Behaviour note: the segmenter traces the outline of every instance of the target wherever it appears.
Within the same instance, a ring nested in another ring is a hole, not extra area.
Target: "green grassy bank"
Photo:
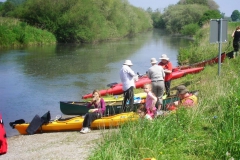
[[[106,135],[103,142],[100,143],[96,150],[89,159],[93,160],[101,159],[110,160],[114,159],[129,160],[139,160],[148,157],[155,157],[157,160],[162,159],[180,160],[193,159],[205,160],[214,159],[240,159],[240,89],[239,91],[240,75],[240,56],[233,59],[226,59],[222,65],[220,75],[218,75],[218,65],[208,66],[201,72],[197,74],[187,76],[172,82],[172,87],[176,86],[180,84],[185,84],[191,90],[200,90],[199,96],[199,102],[197,106],[191,109],[179,109],[175,114],[171,114],[167,116],[158,118],[151,122],[147,121],[132,122],[121,127],[118,132]],[[184,50],[189,51],[194,50],[195,55],[199,54],[208,57],[210,52],[216,56],[218,49],[218,45],[211,45],[206,41],[207,37],[207,33],[209,29],[205,28],[202,32],[203,37],[197,39],[194,43],[198,44],[199,48],[193,45]],[[229,38],[229,42],[223,45],[223,51],[228,52],[232,50]],[[229,24],[229,34],[231,34],[236,24]],[[191,59],[191,56],[185,59]]]
[[[28,45],[39,45],[52,44],[56,43],[56,39],[54,35],[52,33],[48,32],[45,30],[38,29],[30,26],[25,23],[13,18],[8,18],[0,17],[0,48],[5,47],[12,47]]]

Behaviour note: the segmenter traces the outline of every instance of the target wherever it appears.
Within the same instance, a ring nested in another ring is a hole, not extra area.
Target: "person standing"
[[[233,57],[235,57],[238,53],[240,45],[240,26],[236,27],[236,30],[232,33],[233,41],[234,54]]]
[[[144,92],[147,93],[146,102],[145,106],[146,108],[147,113],[146,111],[146,113],[152,117],[150,118],[154,118],[156,116],[157,112],[156,110],[157,110],[155,106],[157,101],[157,97],[152,93],[152,85],[150,84],[145,84],[144,87]]]
[[[165,74],[165,78],[164,81],[166,93],[169,98],[170,94],[171,81],[172,77],[172,68],[173,70],[172,64],[169,60],[169,59],[166,54],[162,54],[161,59],[160,57],[161,62],[158,65],[162,66],[164,70]]]
[[[97,119],[101,118],[105,112],[106,108],[106,105],[104,99],[99,96],[101,96],[98,90],[94,90],[92,94],[93,95],[93,99],[92,100],[88,105],[87,107],[91,107],[93,104],[94,108],[95,109],[90,109],[88,113],[85,115],[83,123],[83,126],[80,132],[81,133],[86,134],[84,133],[89,133],[91,131],[90,128],[92,122]]]
[[[137,76],[133,70],[131,68],[132,64],[131,60],[125,60],[122,67],[120,71],[120,77],[122,84],[122,88],[124,92],[123,91],[124,96],[123,105],[123,112],[126,112],[126,104],[128,100],[129,102],[130,110],[134,109],[133,108],[134,98],[134,93],[133,89],[135,88],[135,82],[133,81],[137,80]]]
[[[157,60],[155,58],[151,58],[151,62],[152,66],[148,69],[147,76],[151,79],[152,87],[152,91],[155,95],[157,98],[157,105],[159,111],[160,109],[161,111],[163,102],[162,98],[164,93],[164,80],[165,74],[163,68],[160,66],[156,64],[158,63]]]

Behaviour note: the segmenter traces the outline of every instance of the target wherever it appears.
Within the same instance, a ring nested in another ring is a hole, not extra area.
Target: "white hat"
[[[152,64],[156,64],[158,61],[157,62],[156,58],[151,58],[151,62]]]
[[[161,59],[169,60],[169,59],[166,54],[162,54],[161,58],[158,59],[160,59],[163,60]]]
[[[131,61],[132,60],[125,60],[125,63],[122,65],[128,65],[129,66],[133,65]]]

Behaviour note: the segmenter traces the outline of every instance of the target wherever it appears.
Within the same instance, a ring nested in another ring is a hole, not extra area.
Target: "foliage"
[[[209,22],[210,19],[218,19],[222,18],[222,17],[221,13],[217,10],[209,10],[207,11],[206,11],[200,19],[198,23],[199,25],[200,26],[201,26],[207,22]]]
[[[240,12],[238,10],[234,10],[231,15],[232,22],[233,21],[235,21],[240,20]]]
[[[36,28],[30,26],[23,22],[21,22],[18,20],[10,18],[6,18],[0,17],[0,47],[9,47],[25,45],[38,45],[47,44],[56,43],[56,40],[53,34],[50,33],[45,30],[36,29]]]
[[[8,1],[4,2],[6,3],[3,3],[0,11],[0,15],[4,17],[7,16],[9,16],[10,15],[13,10],[14,12],[15,6],[12,2]]]
[[[161,19],[162,21],[161,17],[161,13],[158,11],[154,11],[156,12],[152,12],[151,17],[153,21],[153,27],[155,28],[159,28],[163,25],[160,24],[162,24]]]
[[[183,27],[181,31],[181,34],[186,35],[194,36],[192,35],[196,34],[196,32],[201,28],[197,25],[199,24],[194,23],[196,24],[191,23],[193,24],[189,24],[184,26]]]
[[[133,34],[152,28],[152,22],[149,14],[142,9],[131,6],[128,2],[129,1],[121,0],[53,0],[49,1],[41,0],[28,0],[15,10],[14,16],[19,18],[23,20],[29,24],[40,28],[45,29],[53,33],[57,38],[59,42],[91,42],[104,40],[111,39],[120,38],[130,34]]]
[[[210,44],[209,39],[209,24],[203,26],[203,28],[196,33],[194,43],[191,44],[191,47],[187,48],[180,48],[178,56],[178,59],[179,63],[186,63],[190,64],[202,61],[207,59],[211,59],[213,57],[217,56],[219,53],[219,44]],[[233,30],[235,30],[236,27],[240,25],[240,23],[228,23],[228,40],[226,43],[222,43],[221,51],[223,52],[232,51],[232,39],[231,35]]]
[[[212,10],[218,10],[219,8],[218,4],[213,0],[181,0],[177,3],[180,4],[184,4],[182,5],[191,4],[198,4],[208,6],[209,9]]]
[[[202,16],[208,9],[206,6],[195,4],[188,4],[186,5],[175,5],[169,6],[162,16],[163,20],[165,23],[166,29],[171,33],[180,33],[180,32],[183,27],[184,26],[189,24],[196,23],[199,21]]]

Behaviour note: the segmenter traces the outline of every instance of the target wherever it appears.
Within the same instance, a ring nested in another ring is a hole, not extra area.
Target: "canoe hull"
[[[210,65],[215,64],[219,62],[219,56],[217,56],[211,59],[196,63],[190,65],[178,66],[173,68],[173,72],[178,70],[181,69],[186,69],[194,67],[205,67],[206,65]],[[224,61],[226,57],[226,53],[225,52],[221,54],[221,63],[223,63],[223,61]]]
[[[86,102],[82,102],[64,101],[60,101],[60,109],[63,114],[68,115],[84,115],[90,110],[88,109],[92,109],[94,107],[89,108],[87,107]],[[105,113],[107,116],[112,115],[118,114],[122,112],[122,101],[119,101],[115,102],[110,102],[112,103],[106,102],[106,113]],[[134,106],[133,111],[137,111],[136,110],[139,106],[142,103],[135,103]]]
[[[63,114],[68,115],[83,115],[87,113],[89,109],[90,108],[87,108],[86,102],[82,102],[64,101],[60,101],[60,109]],[[116,101],[118,102],[113,102],[111,103],[107,102],[106,105],[106,114],[107,116],[112,115],[118,114],[122,112],[122,101]],[[166,105],[166,104],[171,103],[178,100],[178,97],[170,97],[166,99],[163,99],[163,107],[167,106]],[[138,107],[139,107],[141,103],[135,103],[134,106],[133,111],[136,111]]]
[[[73,131],[79,131],[82,127],[83,122],[84,118],[80,116],[65,120],[58,120],[50,122],[46,124],[43,124],[36,132],[36,133],[54,132]],[[114,116],[104,117],[100,119],[94,120],[91,126],[92,129],[104,128],[108,128],[115,127],[119,126],[125,123],[130,121],[134,121],[139,119],[139,116],[135,113],[134,112],[130,112],[126,113],[118,114]],[[19,133],[23,135],[27,134],[26,130],[29,125],[29,123],[25,123],[23,124],[16,124],[14,127]]]
[[[173,72],[172,73],[172,80],[180,78],[188,74],[193,74],[198,73],[204,69],[204,67],[198,67],[194,68],[188,68],[183,70],[179,70],[179,69]],[[123,84],[119,83],[106,90],[101,90],[100,92],[101,96],[110,95],[118,95],[123,93],[122,86],[122,85]],[[143,84],[151,83],[151,80],[146,76],[142,76],[144,77],[140,77],[138,81],[135,82],[136,89],[137,88],[141,88],[145,85]],[[91,92],[90,94],[87,94],[81,97],[84,99],[91,98],[92,96]]]

